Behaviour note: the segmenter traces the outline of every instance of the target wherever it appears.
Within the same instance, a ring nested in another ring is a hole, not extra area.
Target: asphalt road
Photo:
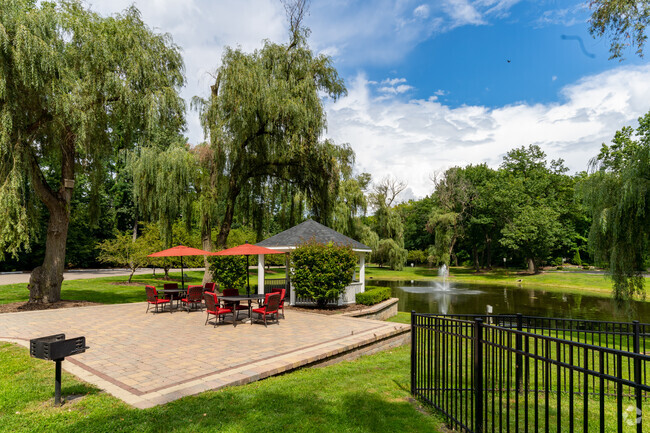
[[[124,269],[86,269],[82,270],[73,270],[64,272],[64,280],[84,279],[115,276],[127,276],[130,274],[130,270]],[[30,273],[0,273],[0,285],[10,284],[29,283]],[[144,268],[136,271],[135,275],[147,274],[151,274],[154,272],[149,268]],[[202,271],[204,268],[197,268],[195,269],[184,269],[184,271],[188,271],[193,270]],[[170,272],[180,272],[180,268],[170,270]],[[157,273],[163,273],[163,269],[157,268]]]

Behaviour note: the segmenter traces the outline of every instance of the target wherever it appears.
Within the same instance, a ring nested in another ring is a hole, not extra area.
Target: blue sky
[[[589,12],[584,1],[466,0],[413,1],[409,0],[313,0],[305,23],[312,31],[309,43],[315,51],[330,54],[349,91],[347,96],[337,101],[324,100],[328,116],[327,137],[351,144],[357,155],[357,170],[370,172],[376,180],[388,175],[408,181],[409,188],[402,198],[421,197],[432,192],[432,178],[451,166],[485,162],[496,167],[509,149],[534,143],[540,145],[551,158],[563,158],[573,172],[587,169],[588,159],[596,155],[602,142],[610,140],[616,130],[650,110],[650,64],[629,52],[625,61],[609,60],[607,40],[595,40],[587,33]],[[263,40],[286,41],[286,18],[280,0],[134,0],[146,22],[159,31],[168,32],[183,49],[188,82],[182,94],[188,100],[194,95],[206,95],[224,46],[240,46],[247,51],[260,47]],[[115,13],[128,6],[132,0],[92,1],[92,8],[103,14]],[[196,113],[189,112],[187,137],[192,144],[203,140]]]

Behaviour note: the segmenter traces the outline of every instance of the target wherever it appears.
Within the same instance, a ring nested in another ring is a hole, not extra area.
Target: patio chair
[[[277,289],[272,289],[270,293],[280,293],[279,308],[282,311],[283,319],[285,318],[284,309],[284,301],[285,299],[286,289],[285,289],[275,288]]]
[[[153,286],[147,285],[146,288],[147,302],[148,306],[146,312],[148,314],[149,309],[152,304],[155,305],[155,312],[158,313],[158,306],[161,305],[161,309],[163,309],[165,304],[170,304],[170,299],[162,299],[158,298],[157,289]],[[171,312],[171,305],[170,310]]]
[[[204,298],[206,306],[206,313],[207,313],[205,325],[207,325],[209,318],[211,314],[215,316],[215,320],[214,327],[215,327],[220,317],[222,318],[222,322],[226,314],[233,314],[233,326],[236,326],[237,315],[237,311],[235,310],[220,307],[219,304],[217,295],[213,293],[204,293]]]
[[[265,299],[265,303],[263,307],[251,310],[252,312],[257,314],[263,317],[265,328],[267,325],[267,316],[275,315],[276,321],[279,325],[278,310],[280,299],[280,294],[276,293],[267,293]],[[252,316],[250,320],[253,320]]]
[[[216,289],[216,283],[212,282],[208,283],[207,282],[204,286],[204,293],[206,292],[210,292],[214,293]]]
[[[202,311],[203,291],[203,286],[199,285],[193,285],[188,287],[187,295],[180,300],[185,306],[189,314],[193,306],[194,307],[198,305]]]

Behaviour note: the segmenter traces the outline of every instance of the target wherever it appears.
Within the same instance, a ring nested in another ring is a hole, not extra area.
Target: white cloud
[[[424,19],[428,18],[430,13],[430,9],[428,5],[424,4],[420,5],[414,9],[413,14],[414,16],[419,18]]]
[[[481,13],[467,0],[447,0],[444,5],[443,8],[452,20],[451,26],[456,27],[464,25],[477,25],[484,24],[485,22]]]
[[[586,170],[589,159],[598,153],[601,143],[610,141],[615,131],[626,125],[635,125],[637,118],[649,110],[650,90],[650,65],[639,67],[619,67],[581,80],[563,88],[560,93],[561,102],[546,104],[531,104],[520,103],[492,109],[484,106],[465,106],[451,108],[433,98],[404,101],[394,97],[376,97],[365,77],[360,74],[350,83],[348,96],[327,105],[329,136],[337,142],[349,142],[357,154],[358,169],[372,174],[375,179],[390,175],[406,180],[416,196],[424,196],[431,192],[430,174],[456,165],[485,162],[494,167],[500,164],[505,153],[513,148],[530,144],[539,144],[550,158],[563,158],[572,171]]]
[[[553,75],[555,76],[552,76],[551,80],[554,81],[558,80],[557,79],[557,76]]]

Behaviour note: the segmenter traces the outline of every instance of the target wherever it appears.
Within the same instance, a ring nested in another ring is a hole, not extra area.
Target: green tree
[[[139,238],[134,241],[131,232],[119,233],[115,238],[105,240],[99,244],[99,253],[98,257],[101,262],[127,267],[131,272],[127,281],[130,283],[136,270],[148,263],[149,259],[146,255],[151,254],[150,247],[143,238]]]
[[[650,112],[639,119],[639,125],[636,130],[630,127],[626,127],[616,133],[611,145],[603,144],[599,154],[592,163],[593,173],[581,184],[580,191],[584,203],[591,214],[592,222],[589,238],[589,244],[598,262],[608,265],[613,281],[614,296],[618,299],[626,299],[638,294],[644,294],[644,273],[650,253]]]
[[[589,22],[590,24],[589,31],[595,37],[602,37],[609,34],[611,59],[617,58],[622,59],[624,49],[631,47],[636,47],[636,54],[643,58],[643,49],[647,38],[645,30],[650,20],[650,1],[646,0],[590,0],[589,6],[593,11]]]
[[[0,229],[0,254],[15,254],[21,248],[29,248],[34,229],[33,206],[38,200],[44,204],[49,214],[44,262],[32,272],[30,280],[30,302],[54,302],[59,300],[64,264],[74,182],[78,173],[88,171],[92,183],[102,180],[101,174],[117,148],[127,148],[147,140],[154,126],[177,131],[184,123],[184,105],[177,91],[184,81],[182,58],[169,36],[156,34],[143,23],[137,10],[133,6],[120,15],[104,18],[85,9],[80,1],[42,2],[38,6],[34,0],[13,0],[3,2],[0,12],[0,163],[0,205],[3,214]]]
[[[523,254],[531,272],[538,272],[540,264],[549,258],[555,250],[562,249],[568,253],[573,246],[576,236],[574,228],[569,222],[568,214],[573,210],[573,180],[565,174],[567,170],[562,160],[547,162],[545,154],[537,144],[514,149],[507,153],[502,164],[497,181],[498,193],[494,195],[494,200],[501,210],[500,217],[503,221],[500,244],[516,253]]]
[[[332,142],[319,140],[325,126],[325,115],[321,98],[323,94],[335,99],[346,92],[343,82],[332,65],[331,59],[324,55],[314,55],[307,43],[308,31],[300,26],[304,11],[304,2],[298,2],[299,9],[288,7],[290,22],[290,40],[288,44],[277,44],[266,40],[263,48],[252,53],[245,53],[240,49],[226,48],[208,99],[195,97],[192,104],[199,109],[205,135],[214,152],[214,158],[220,170],[225,206],[216,243],[219,248],[224,248],[232,224],[238,200],[250,181],[254,180],[253,188],[270,178],[278,178],[295,183],[310,199],[314,217],[326,223],[330,215],[338,177],[334,156],[339,149]]]

